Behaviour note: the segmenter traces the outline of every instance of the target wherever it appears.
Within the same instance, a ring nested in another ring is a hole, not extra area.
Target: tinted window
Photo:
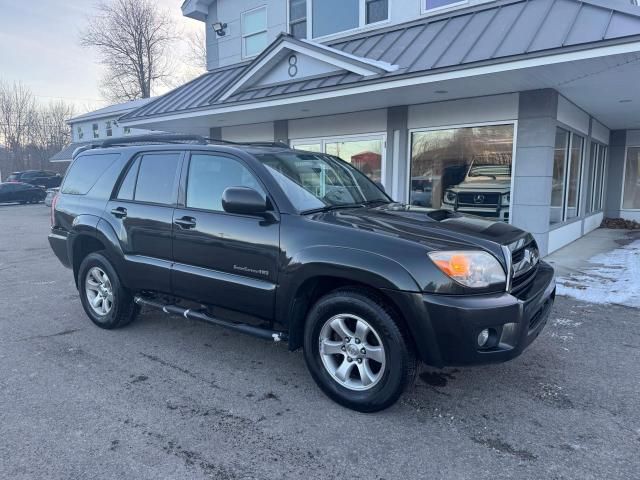
[[[359,18],[360,4],[359,0],[324,0],[322,1],[313,1],[312,6],[313,37],[318,37],[359,27]]]
[[[196,154],[191,157],[188,179],[187,192],[187,207],[197,208],[218,211],[223,211],[221,200],[224,190],[229,187],[241,186],[253,188],[266,197],[264,191],[251,172],[236,160],[226,157],[200,154]]]
[[[131,166],[128,171],[120,187],[119,192],[117,198],[123,200],[133,200],[134,196],[135,187],[140,161],[139,157]]]
[[[176,200],[176,184],[180,155],[179,153],[171,154],[153,154],[145,155],[141,158],[135,193],[135,200],[139,201],[166,204],[173,204]]]
[[[94,154],[90,155],[83,155],[76,158],[65,177],[61,192],[64,194],[71,194],[84,195],[91,189],[106,170],[119,158],[120,154]]]

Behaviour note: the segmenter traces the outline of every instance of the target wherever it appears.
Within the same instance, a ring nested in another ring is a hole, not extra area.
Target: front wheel
[[[115,270],[107,258],[100,253],[91,253],[81,263],[78,273],[78,287],[83,308],[93,323],[101,328],[110,329],[122,327],[132,322],[139,312],[139,308],[135,303],[131,294],[123,287]]]
[[[321,298],[312,308],[307,318],[305,328],[304,351],[306,363],[311,374],[321,389],[333,400],[349,408],[363,412],[379,411],[393,404],[414,378],[417,364],[414,352],[405,332],[401,328],[393,311],[376,295],[360,289],[341,289]]]

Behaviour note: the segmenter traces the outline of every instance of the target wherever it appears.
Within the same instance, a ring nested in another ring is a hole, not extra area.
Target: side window
[[[141,157],[135,190],[134,199],[136,201],[157,203],[170,205],[175,203],[177,196],[177,190],[176,190],[180,153],[165,153],[161,154],[148,154]]]
[[[77,157],[70,167],[65,177],[61,192],[65,194],[85,195],[90,190],[106,170],[112,165],[115,160],[119,158],[120,154],[85,154]]]
[[[256,190],[266,198],[264,190],[252,173],[238,161],[228,157],[200,154],[191,155],[188,177],[186,207],[218,211],[223,211],[222,204],[222,194],[226,188],[238,186],[249,187]]]
[[[133,200],[134,196],[136,181],[138,173],[140,162],[140,158],[137,158],[131,165],[121,185],[118,193],[117,198],[121,200]]]

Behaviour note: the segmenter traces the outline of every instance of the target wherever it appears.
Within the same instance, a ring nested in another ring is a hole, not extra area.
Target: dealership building
[[[550,253],[597,228],[605,216],[640,220],[640,7],[621,0],[505,0],[499,1],[391,0],[186,0],[182,7],[184,15],[206,23],[209,71],[196,79],[118,118],[121,127],[201,134],[216,139],[235,141],[281,141],[300,149],[335,154],[356,165],[384,187],[395,200],[433,208],[443,208],[506,221],[533,233],[543,254]]]

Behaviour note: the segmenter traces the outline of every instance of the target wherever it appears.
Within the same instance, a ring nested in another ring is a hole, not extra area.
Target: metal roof
[[[88,145],[95,142],[75,142],[70,144],[65,147],[59,152],[52,156],[49,160],[51,162],[62,162],[71,161],[73,153],[77,148],[83,146]]]
[[[153,98],[144,98],[108,106],[100,109],[85,113],[69,119],[66,123],[71,124],[78,122],[101,118],[117,116],[134,110],[141,107],[154,100]]]
[[[366,78],[351,72],[332,73],[320,78],[296,80],[280,84],[240,90],[221,103],[219,98],[229,86],[263,55],[253,61],[211,71],[149,104],[120,118],[125,121],[184,111],[211,108],[238,102],[252,102],[275,97],[302,94],[318,90],[330,90],[339,86],[378,81],[404,76],[464,68],[479,63],[496,63],[532,55],[537,56],[581,48],[589,48],[604,43],[618,43],[623,38],[640,36],[640,8],[609,1],[597,0],[502,0],[451,12],[352,36],[327,44],[332,48],[353,56],[398,66],[397,70]],[[281,35],[266,51],[270,50],[284,38],[292,39],[287,35]]]

